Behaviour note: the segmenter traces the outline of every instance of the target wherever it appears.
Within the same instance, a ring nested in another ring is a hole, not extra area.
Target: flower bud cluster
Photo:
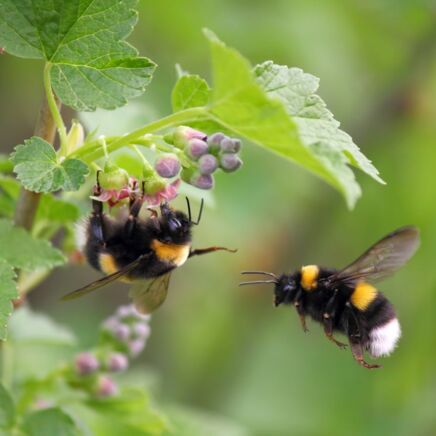
[[[236,138],[231,138],[222,133],[215,133],[209,136],[204,133],[186,126],[180,126],[174,130],[173,135],[167,135],[163,138],[169,143],[182,150],[191,164],[181,170],[181,178],[186,182],[201,189],[211,189],[214,185],[214,180],[213,173],[219,168],[226,172],[233,172],[240,168],[242,161],[239,155],[242,145],[240,140]],[[156,162],[155,168],[162,177],[173,177],[179,173],[181,166],[177,155],[173,154],[164,157]]]
[[[138,313],[133,305],[119,307],[114,315],[104,321],[101,328],[101,337],[99,345],[93,350],[77,354],[74,361],[72,384],[86,390],[99,397],[108,397],[116,394],[118,390],[117,384],[108,373],[124,372],[129,366],[130,360],[138,356],[143,350],[150,333],[150,316]]]

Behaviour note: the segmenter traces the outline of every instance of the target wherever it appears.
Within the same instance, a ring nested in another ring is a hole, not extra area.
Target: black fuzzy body
[[[85,256],[92,267],[106,274],[111,273],[102,269],[101,261],[102,255],[110,255],[117,270],[122,269],[140,257],[146,255],[136,268],[129,272],[126,276],[126,280],[144,279],[157,277],[177,268],[177,264],[162,258],[154,248],[153,243],[158,241],[162,244],[176,244],[180,246],[191,246],[191,237],[190,226],[186,225],[182,232],[176,234],[169,232],[165,219],[154,217],[146,219],[136,218],[132,226],[129,222],[129,217],[113,218],[103,213],[99,217],[98,226],[94,221],[92,215],[88,222],[86,228],[86,244],[84,248]],[[189,223],[187,218],[181,211],[176,211],[178,218],[184,222]],[[103,230],[104,238],[101,237],[101,229]]]

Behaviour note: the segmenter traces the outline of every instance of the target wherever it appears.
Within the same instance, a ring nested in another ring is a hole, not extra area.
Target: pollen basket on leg
[[[374,301],[377,296],[377,289],[368,283],[362,282],[357,284],[355,288],[351,297],[351,302],[353,306],[362,311],[366,310],[370,304]]]
[[[302,288],[306,291],[310,291],[316,288],[317,286],[317,281],[319,274],[319,267],[316,265],[306,265],[301,268],[301,284]]]

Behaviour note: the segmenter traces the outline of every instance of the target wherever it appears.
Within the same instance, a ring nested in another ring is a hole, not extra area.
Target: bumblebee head
[[[239,285],[267,284],[271,283],[274,284],[274,301],[275,307],[283,303],[287,303],[291,301],[296,291],[297,285],[295,279],[291,276],[287,275],[283,275],[278,277],[274,274],[270,272],[260,271],[244,271],[240,274],[248,275],[249,274],[258,275],[262,275],[271,278],[264,280],[258,280],[243,282]]]
[[[274,302],[275,306],[277,306],[283,303],[290,303],[295,295],[297,287],[297,284],[293,276],[289,275],[282,275],[275,284],[274,294],[275,296]]]
[[[167,203],[162,203],[160,207],[161,213],[159,220],[159,225],[162,242],[166,243],[183,244],[190,241],[191,237],[191,230],[192,224],[189,218],[184,212],[172,209]]]

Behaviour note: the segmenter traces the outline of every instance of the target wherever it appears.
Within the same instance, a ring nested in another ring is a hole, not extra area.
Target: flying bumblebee
[[[299,316],[303,331],[307,331],[305,318],[308,314],[312,319],[322,324],[327,338],[341,348],[346,348],[347,344],[340,342],[334,338],[333,331],[339,331],[347,336],[353,357],[362,366],[369,369],[380,368],[380,365],[367,363],[364,359],[364,349],[374,357],[387,356],[393,351],[401,335],[400,325],[393,306],[384,295],[371,284],[392,274],[399,269],[412,257],[419,245],[419,230],[411,226],[398,229],[381,239],[350,265],[340,270],[322,268],[316,265],[307,265],[292,274],[284,274],[278,277],[274,273],[259,271],[245,271],[241,274],[264,275],[267,279],[240,283],[244,285],[274,283],[275,307],[281,304],[294,305]]]
[[[236,250],[216,246],[200,249],[191,249],[191,230],[193,225],[199,225],[204,204],[202,199],[197,220],[192,220],[189,199],[187,198],[188,215],[181,211],[174,210],[166,203],[160,204],[160,216],[153,210],[151,217],[144,219],[138,216],[144,202],[144,194],[130,197],[129,215],[116,219],[104,213],[102,202],[92,199],[92,212],[84,225],[85,239],[83,250],[89,264],[106,275],[106,276],[66,295],[61,299],[70,300],[83,296],[116,280],[120,280],[131,284],[129,295],[138,311],[142,313],[150,313],[161,305],[166,298],[171,274],[174,269],[183,265],[188,258],[220,250],[235,252]],[[102,193],[97,179],[95,195]]]

